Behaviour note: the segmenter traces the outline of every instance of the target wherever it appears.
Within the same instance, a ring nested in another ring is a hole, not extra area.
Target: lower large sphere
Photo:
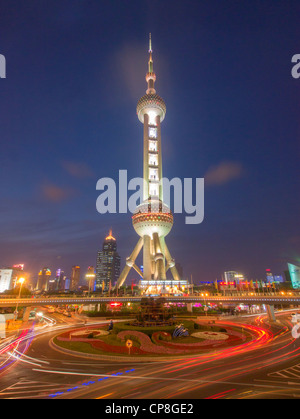
[[[171,231],[173,224],[173,216],[169,208],[161,201],[157,199],[150,199],[145,201],[137,207],[132,217],[133,226],[138,235],[142,237],[146,235],[152,237],[153,233],[158,233],[158,235],[164,237]]]
[[[164,119],[166,114],[166,105],[164,101],[161,97],[156,94],[145,94],[139,101],[137,105],[137,114],[140,121],[140,122],[144,123],[144,114],[148,114],[152,112],[153,113],[160,116],[160,119],[161,123]]]

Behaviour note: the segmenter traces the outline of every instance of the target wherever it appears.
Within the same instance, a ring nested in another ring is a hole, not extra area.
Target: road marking
[[[98,399],[102,399],[111,395],[115,393],[108,393],[108,394],[95,398]]]
[[[45,397],[51,391],[56,391],[54,390],[61,391],[67,389],[70,385],[55,383],[51,384],[44,382],[22,380],[8,387],[3,389],[0,393],[1,398],[27,398],[25,399],[32,398]],[[27,394],[30,393],[30,395]]]
[[[299,379],[300,379],[300,364],[296,364],[298,365],[274,372],[268,374],[268,376],[272,377],[276,377],[291,378],[289,375],[289,374]],[[297,374],[294,373],[296,372]]]
[[[103,377],[124,379],[131,380],[135,379],[144,380],[151,380],[155,381],[159,380],[164,381],[174,381],[191,382],[207,384],[224,384],[241,386],[270,388],[274,389],[277,388],[281,388],[286,389],[286,387],[281,386],[268,385],[249,383],[234,382],[226,381],[220,381],[216,380],[210,381],[211,380],[192,379],[188,380],[188,379],[175,378],[153,377],[144,376],[120,375],[96,374],[76,372],[59,371],[38,369],[33,368],[32,371],[36,371],[40,372],[56,374],[73,375],[95,377]],[[265,381],[263,380],[254,380],[257,381]],[[300,390],[295,388],[294,390]]]
[[[121,397],[121,399],[126,399],[132,396],[139,394],[141,394],[141,392],[135,392],[137,393],[132,393],[128,395]]]
[[[287,381],[282,381],[268,380],[254,379],[254,381],[266,382],[273,383],[283,384],[290,385],[295,385],[299,386],[300,384],[300,383],[293,382]],[[275,385],[274,387],[276,387]]]

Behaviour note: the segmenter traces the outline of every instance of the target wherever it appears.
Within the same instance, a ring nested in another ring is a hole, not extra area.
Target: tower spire
[[[156,76],[153,70],[152,45],[152,40],[151,33],[149,33],[149,51],[148,72],[146,76],[146,80],[148,84],[148,88],[146,92],[148,94],[155,94],[156,92],[155,87],[154,89],[154,84],[156,80]]]

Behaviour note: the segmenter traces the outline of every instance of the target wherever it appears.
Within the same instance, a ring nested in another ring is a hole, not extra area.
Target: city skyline
[[[213,3],[200,6],[175,7],[164,29],[162,24],[169,16],[160,3],[154,2],[146,7],[149,16],[156,10],[157,22],[143,19],[144,11],[132,4],[132,14],[139,25],[130,27],[131,17],[127,14],[123,23],[112,19],[111,8],[94,3],[88,13],[84,14],[78,1],[71,10],[64,1],[59,12],[50,5],[34,10],[21,5],[17,13],[8,5],[3,6],[5,19],[2,26],[6,36],[1,43],[1,51],[7,58],[7,78],[1,81],[2,93],[1,106],[4,152],[1,156],[1,166],[4,177],[0,190],[5,199],[1,201],[2,220],[0,226],[5,240],[1,242],[1,266],[10,266],[19,261],[25,264],[30,272],[37,272],[43,267],[70,269],[75,263],[83,267],[95,264],[95,253],[110,226],[118,237],[118,248],[124,262],[136,242],[126,214],[100,216],[96,211],[96,182],[100,177],[109,176],[116,178],[118,169],[126,169],[133,178],[141,173],[142,143],[135,112],[136,99],[144,89],[142,74],[146,73],[145,64],[148,32],[155,40],[159,91],[167,101],[169,112],[164,125],[164,171],[170,177],[204,177],[206,181],[205,194],[205,220],[198,226],[185,226],[182,216],[176,215],[170,245],[177,261],[181,263],[187,277],[193,276],[194,282],[213,280],[229,270],[243,271],[247,277],[260,278],[267,267],[279,274],[286,270],[287,262],[299,264],[300,238],[296,230],[299,220],[299,160],[298,129],[299,83],[291,77],[291,57],[297,50],[298,29],[294,11],[286,10],[285,17],[278,22],[282,7],[272,5],[272,15],[267,1],[259,10],[236,4],[236,16],[232,14],[233,6],[218,6],[218,14]],[[37,26],[27,27],[29,19],[43,23],[43,40],[39,40]],[[260,20],[259,35],[252,31]],[[109,28],[113,34],[108,40],[105,34]],[[15,20],[18,24],[16,31],[11,29]],[[229,22],[232,29],[230,33],[225,32]]]

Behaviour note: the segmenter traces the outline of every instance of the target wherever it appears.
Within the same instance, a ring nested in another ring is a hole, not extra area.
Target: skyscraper
[[[79,286],[80,276],[80,267],[78,266],[73,266],[72,269],[70,283],[70,290],[73,291],[77,291]]]
[[[163,200],[162,170],[161,123],[164,119],[166,114],[166,106],[164,101],[161,97],[157,95],[154,86],[156,79],[153,66],[151,34],[150,33],[149,46],[149,51],[148,71],[146,75],[146,80],[148,87],[144,96],[138,101],[137,108],[137,115],[139,120],[143,125],[143,178],[144,182],[143,195],[143,201],[136,209],[132,217],[133,227],[140,238],[130,257],[126,261],[126,265],[122,272],[116,286],[120,287],[124,282],[132,266],[141,277],[150,284],[150,280],[159,281],[163,284],[166,279],[166,272],[170,269],[174,280],[179,281],[180,279],[173,259],[165,242],[165,238],[171,230],[173,225],[173,215]],[[138,255],[143,247],[143,273],[138,267],[135,262]]]
[[[48,288],[48,282],[51,276],[51,270],[48,268],[46,267],[41,269],[38,275],[38,280],[36,289],[42,291],[46,291]]]
[[[288,267],[290,276],[292,283],[293,288],[295,289],[299,289],[300,287],[300,267],[290,263],[288,263]]]
[[[59,268],[56,272],[55,285],[55,289],[59,291],[61,291],[65,290],[65,281],[66,279],[64,271],[63,271],[60,269]]]
[[[106,290],[109,286],[109,282],[113,286],[118,279],[120,274],[120,262],[121,260],[119,255],[117,252],[117,244],[116,240],[112,235],[112,231],[110,231],[108,236],[106,237],[104,241],[102,250],[98,252],[97,258],[96,273],[96,288],[98,289],[102,288],[102,285],[104,282]]]
[[[90,292],[94,291],[95,285],[95,280],[96,276],[94,267],[93,266],[89,266],[87,272],[85,276],[89,290],[89,292]]]
[[[0,293],[11,289],[14,287],[13,276],[13,269],[8,268],[6,269],[0,269]]]

